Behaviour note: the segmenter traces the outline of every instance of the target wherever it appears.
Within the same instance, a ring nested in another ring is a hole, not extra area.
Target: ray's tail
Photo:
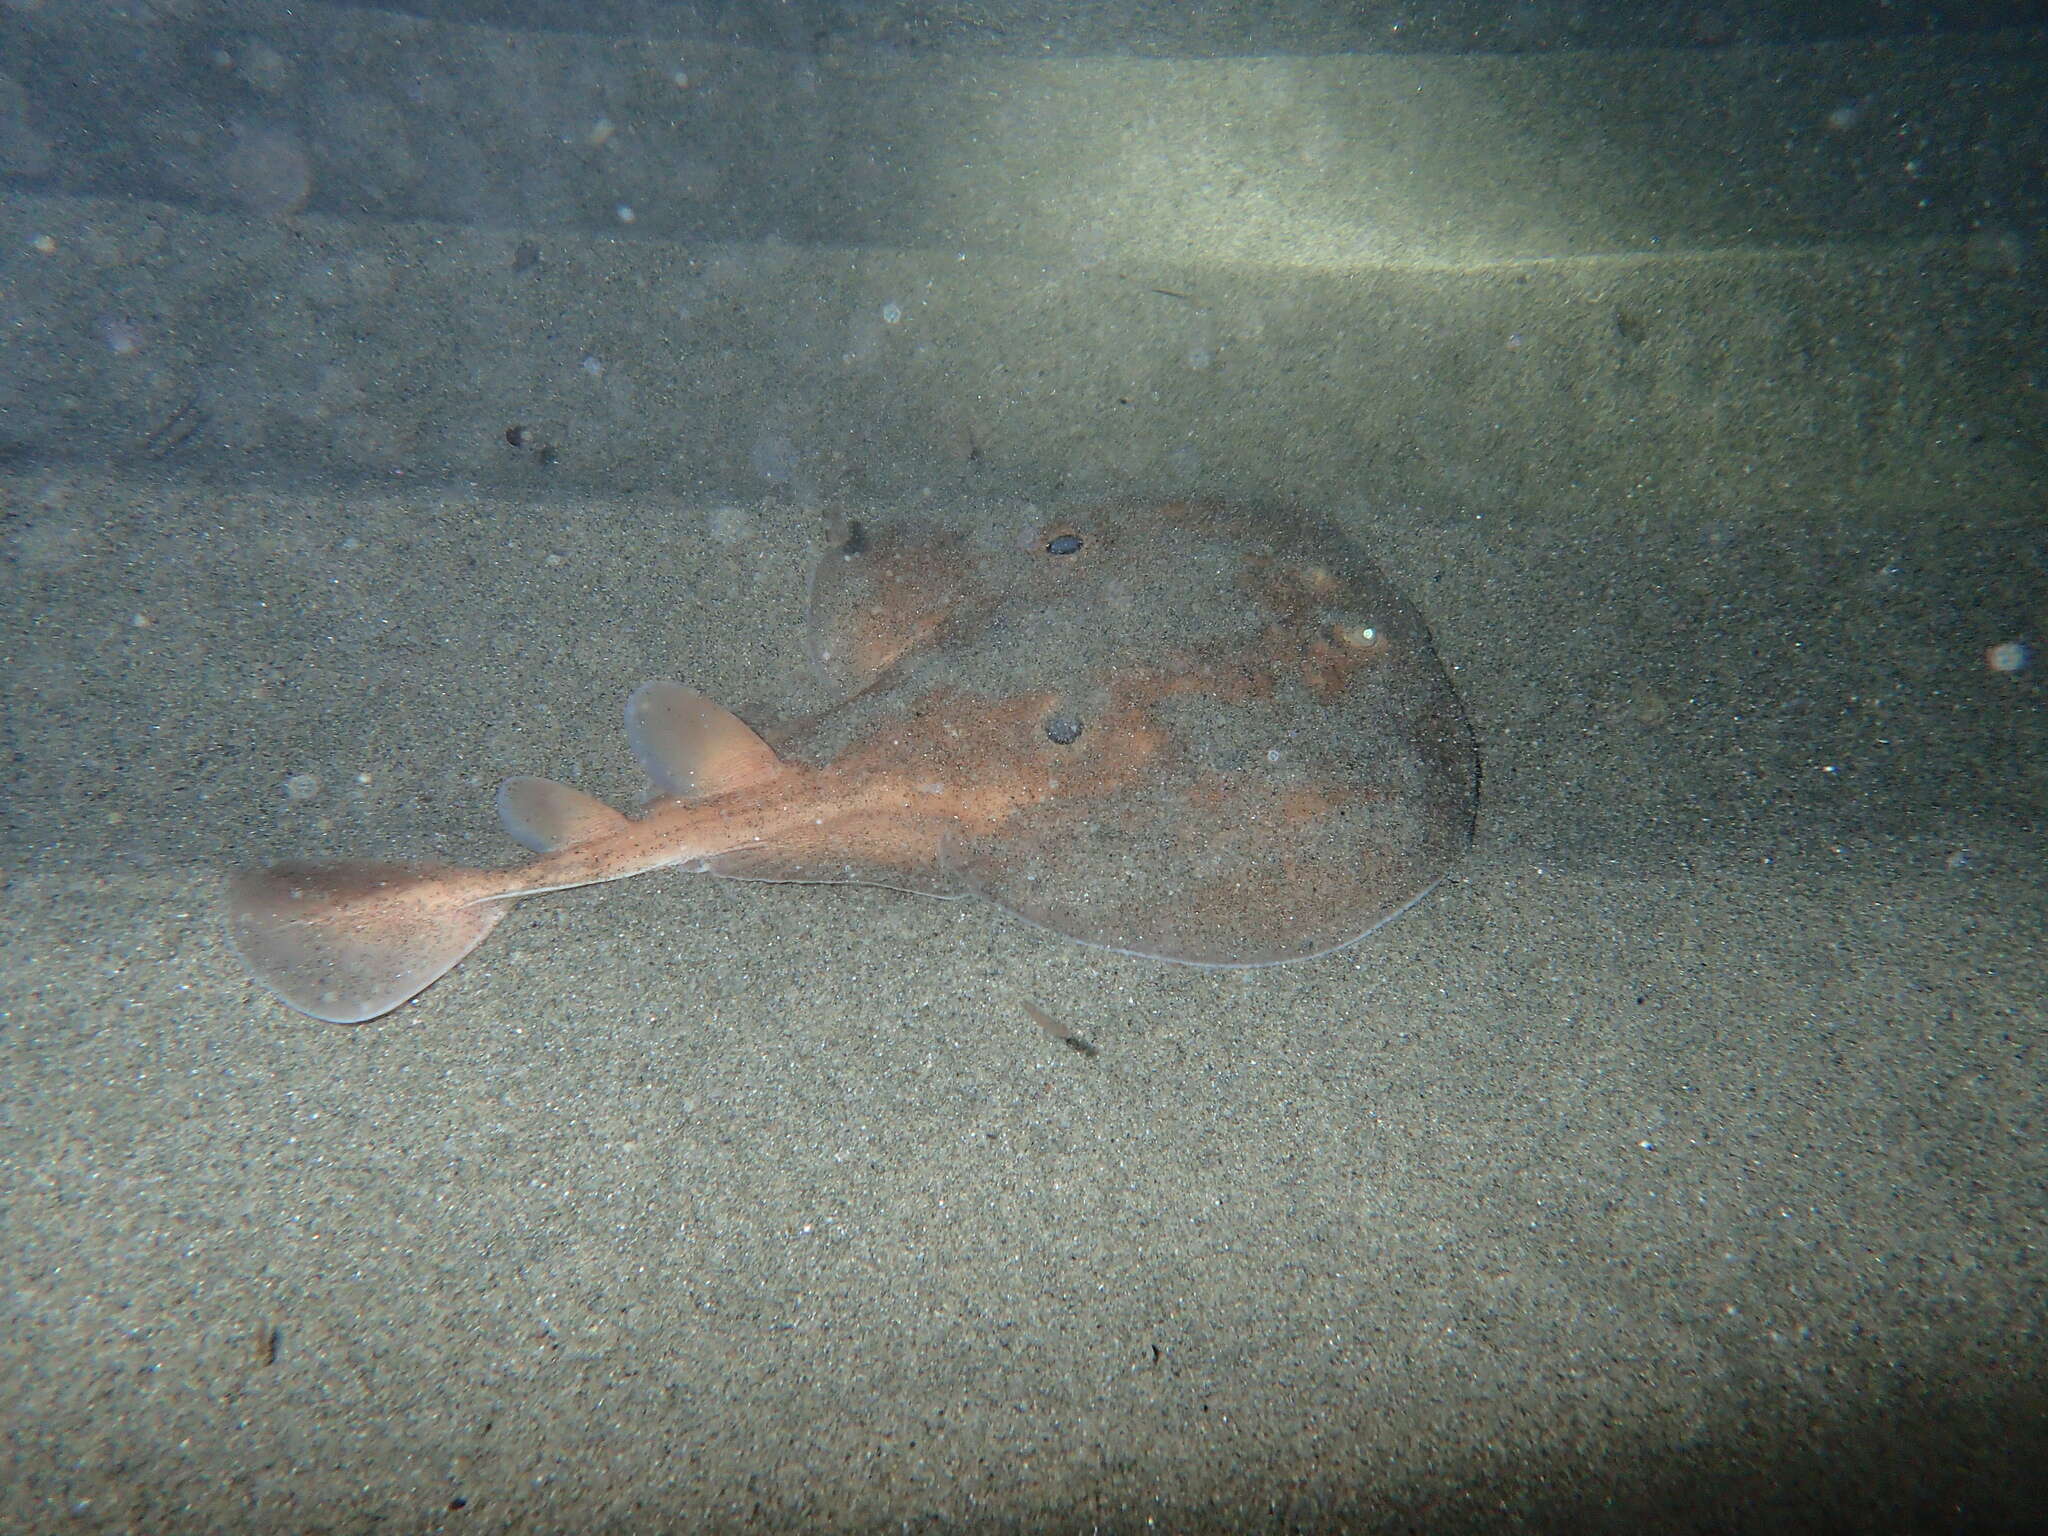
[[[513,900],[479,895],[485,878],[480,872],[422,863],[351,861],[327,864],[287,863],[234,875],[227,889],[230,940],[258,979],[289,1005],[320,1020],[341,1023],[363,1022],[399,1006],[458,964],[512,908]]]
[[[404,1004],[454,967],[483,940],[521,896],[620,879],[678,862],[693,853],[684,842],[649,845],[624,815],[588,794],[546,779],[517,776],[500,784],[496,806],[513,839],[544,857],[522,869],[494,872],[426,863],[351,861],[322,864],[291,862],[231,875],[226,891],[230,941],[260,981],[292,1007],[323,1021],[357,1024]],[[728,710],[670,681],[643,683],[627,700],[627,733],[634,754],[666,796],[693,800],[769,783],[788,771],[769,745]]]

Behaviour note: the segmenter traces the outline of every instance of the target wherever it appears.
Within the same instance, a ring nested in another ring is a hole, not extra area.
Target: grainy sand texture
[[[9,2],[0,12],[0,728],[10,760],[0,874],[0,1529],[25,1532],[2021,1530],[2048,1494],[2043,1074],[2048,595],[2048,217],[2039,122],[2048,48],[2023,11],[1878,33],[1755,4],[1621,21],[1568,8],[1185,7],[849,6]],[[634,684],[671,676],[761,723],[820,708],[802,624],[824,514],[909,509],[1000,520],[1106,497],[1198,495],[1309,506],[1339,522],[1428,616],[1485,761],[1477,848],[1426,901],[1359,945],[1318,961],[1240,972],[1173,967],[1064,944],[976,902],[666,874],[527,901],[446,981],[369,1025],[316,1024],[259,989],[224,941],[221,879],[251,862],[350,856],[509,862],[490,797],[505,774],[545,774],[630,807],[643,792],[619,719]]]

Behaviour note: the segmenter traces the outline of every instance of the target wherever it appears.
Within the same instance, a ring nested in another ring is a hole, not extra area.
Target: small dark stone
[[[1076,740],[1082,731],[1082,723],[1077,717],[1061,714],[1052,716],[1046,721],[1045,728],[1046,734],[1051,741],[1062,745],[1069,744]]]
[[[1080,551],[1083,546],[1083,540],[1076,534],[1068,533],[1056,536],[1046,545],[1046,552],[1056,556],[1072,555]]]

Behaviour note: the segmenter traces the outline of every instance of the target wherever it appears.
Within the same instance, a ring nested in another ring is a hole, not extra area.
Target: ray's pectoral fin
[[[626,721],[629,745],[637,762],[663,792],[682,798],[698,798],[761,783],[783,770],[780,758],[758,734],[729,710],[673,682],[659,680],[643,682],[628,699]]]
[[[337,1023],[360,1023],[397,1007],[447,972],[480,943],[511,907],[508,901],[470,899],[457,871],[430,864],[352,861],[322,865],[288,863],[235,875],[227,887],[230,940],[259,980],[291,1006],[316,1018]]]

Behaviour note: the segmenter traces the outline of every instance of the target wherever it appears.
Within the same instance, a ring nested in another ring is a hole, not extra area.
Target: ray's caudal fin
[[[508,833],[543,857],[521,870],[489,871],[424,863],[349,861],[326,864],[292,862],[232,875],[226,888],[229,937],[258,980],[290,1006],[319,1020],[360,1023],[401,1006],[455,966],[487,936],[520,896],[631,876],[695,854],[684,840],[650,848],[639,824],[581,791],[543,779],[521,777],[501,783],[496,804]],[[672,682],[643,683],[627,701],[627,728],[634,755],[662,790],[680,799],[695,799],[772,778],[780,766],[767,744],[727,710]]]
[[[475,899],[471,889],[484,873],[424,864],[349,861],[324,865],[289,863],[233,875],[227,890],[230,940],[258,979],[293,1008],[329,1023],[360,1023],[395,1008],[438,979],[476,947],[513,905],[509,899]]]

